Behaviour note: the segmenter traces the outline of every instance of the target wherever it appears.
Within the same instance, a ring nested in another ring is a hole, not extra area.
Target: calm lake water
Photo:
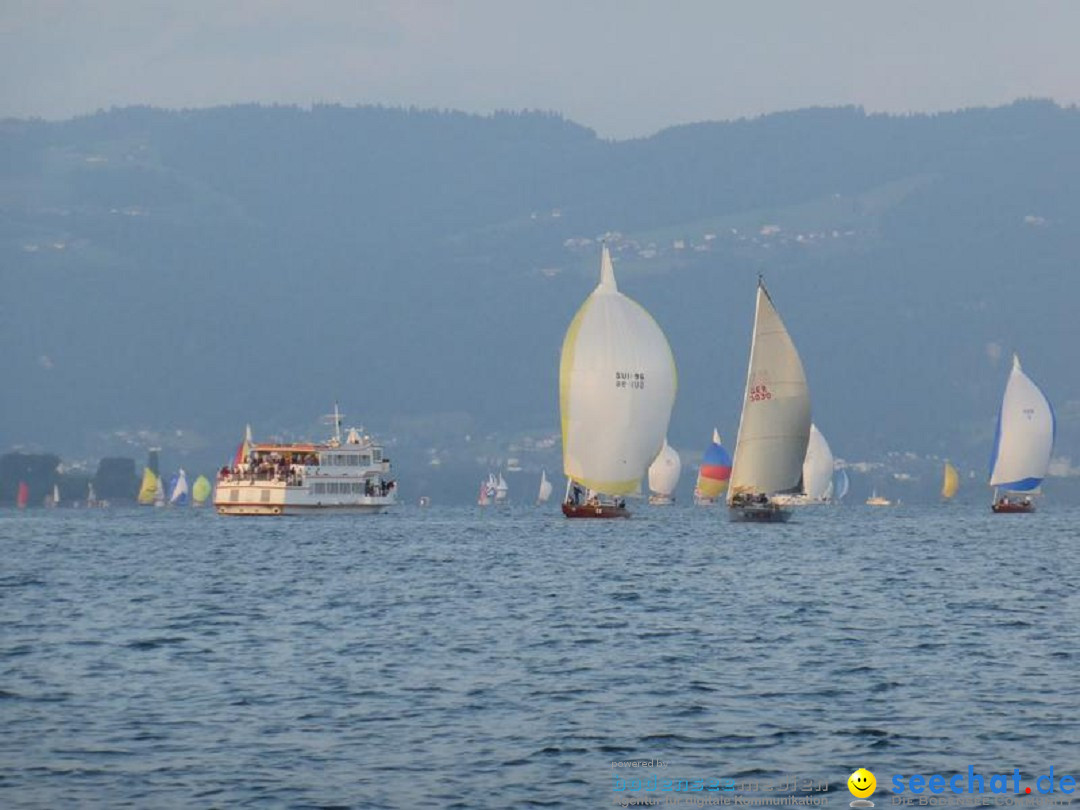
[[[887,806],[892,775],[1021,772],[1027,785],[1050,769],[1080,776],[1080,596],[1079,509],[1049,504],[1035,515],[993,516],[987,506],[811,508],[787,526],[730,525],[721,509],[641,507],[629,522],[565,521],[556,508],[401,508],[381,517],[227,519],[203,510],[0,511],[0,807],[296,807],[419,808],[604,807],[653,794],[615,791],[619,777],[735,781],[739,795],[761,796],[792,777],[829,785],[818,796],[834,809],[848,806],[847,775],[860,766],[877,774],[877,807]],[[664,767],[626,770],[612,762],[662,759]]]

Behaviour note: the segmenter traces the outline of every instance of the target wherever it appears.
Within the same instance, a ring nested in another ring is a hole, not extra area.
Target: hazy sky
[[[732,118],[813,105],[861,104],[869,111],[929,111],[1005,103],[1023,96],[1050,97],[1065,105],[1080,101],[1080,3],[1069,0],[891,0],[742,0],[441,0],[303,0],[0,0],[0,116],[63,118],[112,106],[144,104],[175,108],[249,101],[309,104],[313,102],[380,103],[477,111],[529,108],[555,110],[610,137],[645,136],[671,124]]]

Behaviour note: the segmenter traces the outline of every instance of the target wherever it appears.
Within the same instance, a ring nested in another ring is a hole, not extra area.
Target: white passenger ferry
[[[341,438],[341,418],[335,406],[334,421],[335,435],[325,443],[256,443],[251,440],[250,427],[232,465],[219,470],[214,495],[214,505],[220,515],[293,515],[319,513],[377,513],[395,504],[396,483],[392,477],[390,461],[384,454],[383,447],[356,429],[350,429],[345,439]]]

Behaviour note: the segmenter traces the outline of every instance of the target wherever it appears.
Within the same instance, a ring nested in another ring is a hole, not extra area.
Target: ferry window
[[[233,488],[230,493],[230,501],[235,502],[239,501],[239,489]]]
[[[361,466],[367,466],[371,464],[371,456],[367,454],[363,454],[359,456],[360,461],[359,462]]]
[[[358,456],[354,454],[347,455],[348,461],[348,466],[358,466]]]
[[[381,462],[382,458],[382,454],[381,449],[373,449],[372,453],[374,462]]]
[[[261,502],[265,503],[269,503],[270,499],[270,489],[260,489],[260,498]]]

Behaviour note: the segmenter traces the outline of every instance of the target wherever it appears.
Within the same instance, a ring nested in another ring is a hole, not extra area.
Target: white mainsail
[[[831,497],[833,488],[834,458],[828,443],[815,424],[811,424],[807,449],[803,467],[803,477],[804,491],[808,499],[815,501],[825,500]]]
[[[671,350],[663,331],[644,308],[618,291],[610,255],[605,244],[602,253],[600,282],[573,318],[563,342],[560,365],[560,402],[564,471],[568,478],[591,490],[609,495],[640,494],[642,476],[663,445],[676,392],[676,370]]]
[[[1014,354],[1012,367],[1003,397],[991,462],[990,485],[1008,491],[1030,491],[1038,488],[1047,472],[1053,448],[1055,432],[1055,417],[1049,401],[1040,389],[1022,370],[1018,356]]]
[[[648,481],[650,490],[659,495],[670,497],[674,494],[681,472],[681,460],[676,450],[670,446],[665,438],[662,449],[648,468]]]
[[[801,490],[802,467],[808,445],[811,425],[809,391],[799,355],[763,284],[759,281],[746,387],[728,495],[729,505],[736,494],[758,494],[795,493]]]
[[[553,490],[553,486],[550,481],[546,478],[546,471],[542,470],[542,474],[539,486],[539,490],[537,500],[537,504],[542,504],[547,502],[551,495]]]
[[[500,471],[495,488],[495,501],[500,502],[506,500],[508,493],[508,485]]]

